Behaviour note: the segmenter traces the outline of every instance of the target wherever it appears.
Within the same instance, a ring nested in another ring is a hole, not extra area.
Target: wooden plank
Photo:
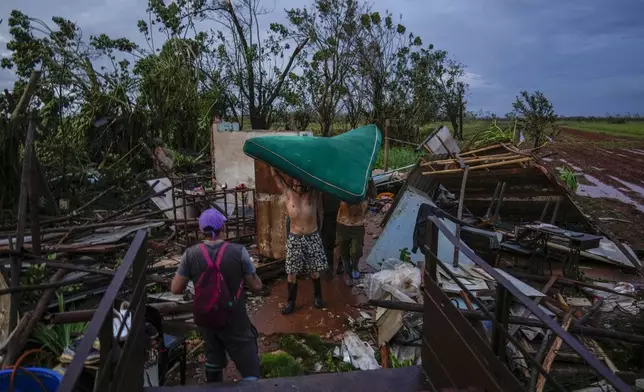
[[[503,147],[503,144],[497,144],[489,146],[460,153],[459,155],[462,157],[468,155],[490,150]]]
[[[485,161],[503,160],[508,159],[511,157],[517,158],[522,156],[514,153],[504,153],[502,154],[497,154],[488,156],[480,157],[463,158],[459,153],[458,157],[463,159],[464,163],[468,164],[469,163],[473,163]],[[430,166],[436,164],[448,164],[453,163],[453,158],[448,160],[442,160],[432,161],[421,164],[421,166]]]
[[[549,371],[560,348],[562,344],[562,340],[558,335],[554,341],[550,349],[546,355],[542,366],[545,371]],[[562,327],[564,331],[567,331],[571,324],[573,316],[572,312],[568,312],[565,316],[562,322]],[[546,381],[544,376],[540,375],[538,379],[537,383],[536,392],[542,392],[545,386]]]
[[[26,226],[26,219],[29,189],[31,177],[32,154],[34,150],[32,147],[35,136],[36,126],[36,120],[30,119],[27,133],[25,141],[24,156],[21,178],[21,183],[18,212],[18,223],[16,235],[16,244],[15,251],[21,252],[24,242],[24,237]],[[13,256],[12,259],[10,288],[17,288],[20,284],[21,263],[19,257]],[[18,310],[20,303],[20,295],[14,293],[11,298],[10,320],[9,322],[11,331],[16,327],[18,320]]]
[[[460,220],[462,219],[463,206],[466,187],[469,170],[469,166],[465,166],[463,176],[460,192],[459,198],[459,202],[457,212],[457,219]],[[459,261],[459,252],[458,247],[454,247],[453,258],[453,266],[454,268],[458,267]],[[460,241],[461,228],[459,224],[457,224],[455,233],[458,241]]]
[[[486,164],[475,166],[470,166],[470,170],[479,170],[489,168],[522,163],[535,160],[531,157],[522,158],[506,161],[504,161]],[[421,173],[424,175],[435,174],[433,175],[452,173],[458,173],[463,172],[463,169],[457,168],[459,169],[450,169],[439,171],[429,172],[425,172]]]

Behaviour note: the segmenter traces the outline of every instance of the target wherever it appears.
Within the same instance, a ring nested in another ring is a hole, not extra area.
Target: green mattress
[[[348,203],[355,204],[365,199],[368,184],[382,141],[381,133],[375,125],[367,125],[334,137],[276,136],[255,137],[247,140],[243,148],[244,153],[257,160],[261,161],[310,186],[320,191],[326,192]]]

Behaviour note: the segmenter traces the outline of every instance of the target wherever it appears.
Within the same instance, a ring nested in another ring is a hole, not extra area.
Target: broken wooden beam
[[[572,325],[568,331],[573,334],[578,334],[591,337],[610,338],[635,343],[644,343],[644,336],[630,333],[620,332],[612,330],[576,325]],[[389,309],[396,309],[413,312],[423,312],[423,305],[421,304],[398,301],[378,300],[368,300],[369,304]],[[508,323],[512,324],[543,328],[547,328],[546,324],[537,319],[528,318],[524,317],[510,316]],[[469,320],[492,320],[486,314],[476,311],[460,310],[461,314]]]
[[[40,298],[35,308],[28,318],[25,328],[17,333],[13,341],[8,345],[7,352],[3,360],[4,367],[5,366],[13,365],[19,354],[23,349],[32,332],[36,327],[45,311],[50,300],[53,296],[55,291],[55,287],[48,288]],[[50,278],[50,284],[57,284],[64,278],[68,271],[59,270]]]
[[[546,355],[542,366],[545,371],[549,372],[553,362],[562,344],[562,339],[558,336],[556,336],[552,345]],[[573,312],[571,311],[567,313],[562,322],[562,330],[567,331],[571,324],[573,317]],[[538,379],[536,387],[536,392],[542,392],[545,386],[546,378],[541,374]]]
[[[111,214],[99,220],[99,223],[106,222],[113,219],[134,208],[147,202],[152,198],[164,195],[166,192],[171,190],[175,188],[177,184],[173,184],[141,200],[134,202]]]
[[[31,173],[33,145],[36,129],[36,122],[34,118],[30,119],[25,141],[24,156],[21,176],[19,202],[18,205],[18,223],[16,235],[16,245],[15,250],[21,251],[24,241],[26,226],[26,220],[28,203],[29,187],[32,175]],[[12,257],[10,287],[14,289],[20,286],[21,263],[19,257]],[[18,320],[18,310],[20,303],[20,296],[16,294],[11,297],[11,306],[9,320],[9,327],[11,331],[16,327]],[[37,83],[40,73],[34,74],[35,70],[32,74],[32,78]],[[40,247],[39,243],[35,244]],[[28,85],[27,89],[31,88]]]
[[[629,297],[636,298],[635,295],[621,293],[606,287],[591,284],[559,276],[555,284],[558,285],[563,285],[573,287],[582,287],[589,288],[594,290],[606,292],[610,293]],[[545,276],[535,275],[525,273],[511,269],[503,268],[504,271],[519,279],[540,282],[547,282],[550,278],[549,276]]]
[[[500,161],[510,159],[515,159],[521,157],[514,153],[505,153],[499,154],[479,157],[463,158],[459,153],[458,157],[466,164],[489,161]],[[436,165],[443,165],[455,163],[453,159],[449,159],[447,160],[441,160],[425,162],[420,165],[424,167]]]
[[[531,157],[525,157],[523,158],[515,159],[511,160],[492,163],[485,164],[476,166],[470,166],[470,170],[475,171],[473,170],[478,170],[495,167],[504,166],[506,165],[523,163],[535,160]],[[461,172],[464,170],[459,168],[457,169],[449,169],[437,171],[423,172],[422,175],[429,175],[431,174],[436,175]]]

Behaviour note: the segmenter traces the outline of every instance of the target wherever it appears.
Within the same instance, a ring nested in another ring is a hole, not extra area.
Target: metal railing
[[[517,339],[513,337],[514,332],[510,328],[510,302],[512,297],[538,319],[545,329],[557,339],[568,346],[595,372],[599,379],[604,379],[618,391],[631,391],[628,386],[581,343],[538,307],[538,303],[530,299],[505,277],[466,246],[441,222],[440,217],[462,223],[434,206],[423,219],[425,223],[424,249],[425,261],[423,317],[424,324],[422,350],[422,364],[428,388],[435,390],[446,388],[465,389],[469,387],[482,388],[487,391],[505,391],[534,390],[536,379],[542,375],[541,388],[545,379],[549,387],[561,391],[567,391]],[[493,313],[458,278],[449,267],[437,257],[439,232],[463,255],[496,280],[497,286],[496,304]],[[484,332],[477,331],[459,308],[455,306],[438,285],[437,277],[438,267],[453,280],[472,303],[478,307],[477,312],[469,312],[479,320],[489,320],[493,323],[491,344]],[[504,363],[507,342],[512,343],[532,370],[531,382],[526,385],[518,380]]]
[[[231,241],[246,239],[256,235],[256,219],[254,214],[247,213],[246,207],[252,205],[255,211],[255,189],[246,187],[238,189],[204,190],[197,193],[189,193],[190,186],[210,181],[210,176],[190,175],[179,177],[170,177],[173,186],[172,191],[172,208],[174,220],[177,221],[177,211],[182,211],[184,218],[183,224],[176,225],[183,237],[183,245],[187,247],[199,241],[199,229],[197,225],[189,226],[185,218],[188,214],[188,207],[194,206],[200,211],[209,207],[214,203],[227,217],[227,222],[225,228],[226,238]],[[191,230],[194,237],[190,238]]]
[[[143,376],[145,356],[146,340],[144,336],[146,303],[145,296],[147,256],[146,242],[147,234],[146,230],[139,230],[99,304],[77,349],[73,359],[66,371],[58,390],[60,392],[72,392],[84,369],[86,361],[98,336],[100,343],[100,366],[96,377],[94,391],[99,392],[113,391],[124,392],[137,392],[143,390]],[[122,322],[119,330],[114,333],[113,320],[115,309],[114,305],[117,297],[125,291],[129,293],[128,303],[129,307],[121,319],[126,320],[131,317],[131,324],[126,327],[126,322]],[[131,290],[125,287],[126,279],[131,271]],[[124,328],[127,329],[127,337],[124,343],[119,340]]]

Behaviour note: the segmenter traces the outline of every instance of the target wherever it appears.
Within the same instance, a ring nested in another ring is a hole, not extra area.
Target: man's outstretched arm
[[[270,168],[272,177],[273,177],[275,181],[280,192],[284,192],[286,189],[286,185],[282,177],[272,165]]]

